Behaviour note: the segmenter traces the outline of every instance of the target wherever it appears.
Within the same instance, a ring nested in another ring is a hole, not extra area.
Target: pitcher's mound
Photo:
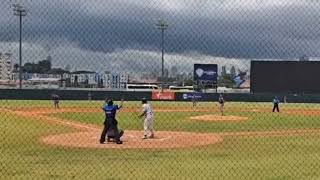
[[[216,115],[203,115],[199,116],[194,116],[190,118],[194,120],[207,121],[242,121],[250,119],[248,117],[240,116],[224,115],[226,116]]]
[[[188,147],[208,145],[217,143],[223,140],[221,136],[211,133],[194,133],[184,132],[162,131],[156,131],[155,138],[142,140],[143,131],[126,131],[122,138],[123,144],[120,145],[113,143],[100,144],[99,141],[100,135],[100,131],[88,131],[86,132],[81,132],[64,134],[54,135],[48,136],[41,139],[44,143],[52,145],[57,145],[69,147],[88,148],[109,148],[113,149],[117,148],[134,149],[144,148],[151,149],[176,148],[184,148]]]

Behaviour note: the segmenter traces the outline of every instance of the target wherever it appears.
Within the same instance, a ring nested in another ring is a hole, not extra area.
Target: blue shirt
[[[110,105],[112,106],[105,105],[103,108],[104,112],[105,110],[106,118],[109,119],[115,119],[116,115],[116,111],[119,109],[120,109],[118,105]]]

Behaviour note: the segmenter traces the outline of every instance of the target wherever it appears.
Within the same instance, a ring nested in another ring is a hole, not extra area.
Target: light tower
[[[22,17],[26,16],[27,14],[27,12],[25,8],[20,4],[13,4],[13,8],[14,14],[15,16],[19,16],[19,48],[19,88],[22,89]]]
[[[159,21],[156,25],[157,28],[161,30],[161,45],[162,57],[162,61],[161,76],[161,90],[163,93],[164,83],[164,76],[163,78],[164,74],[164,31],[168,28],[168,24],[163,20],[159,20]]]

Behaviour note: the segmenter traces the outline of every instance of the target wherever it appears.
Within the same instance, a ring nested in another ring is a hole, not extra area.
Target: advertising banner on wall
[[[170,91],[166,91],[160,92],[162,91],[153,91],[152,94],[152,100],[175,100],[175,92]]]
[[[185,100],[191,100],[196,99],[194,100],[199,100],[203,98],[203,93],[197,93],[193,92],[195,93],[183,93],[182,97],[184,101]]]

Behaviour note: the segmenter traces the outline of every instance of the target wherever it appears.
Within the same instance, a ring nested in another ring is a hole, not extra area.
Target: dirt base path
[[[209,145],[222,142],[224,138],[232,136],[232,137],[243,136],[258,136],[262,137],[271,136],[301,136],[309,134],[320,134],[320,129],[294,129],[284,130],[268,131],[246,132],[235,132],[213,133],[198,133],[184,132],[162,131],[157,131],[154,139],[141,140],[142,131],[126,131],[122,139],[124,142],[121,146],[113,143],[100,144],[99,140],[102,127],[59,119],[59,118],[47,116],[47,114],[56,113],[56,110],[42,110],[26,111],[22,110],[18,111],[2,108],[0,110],[8,113],[12,113],[19,116],[30,118],[35,120],[44,121],[48,123],[57,124],[68,126],[79,130],[79,132],[51,135],[39,138],[41,142],[49,145],[69,147],[86,148],[107,148],[113,149],[117,148],[134,149],[153,149],[184,148]],[[213,117],[203,116],[198,116],[194,119],[209,119]],[[65,110],[58,110],[64,112],[74,112],[70,109]],[[240,117],[234,117],[231,121],[236,120]],[[213,119],[218,119],[215,115]],[[75,112],[79,112],[78,108]],[[220,119],[224,118],[219,117]]]
[[[160,131],[156,131],[155,138],[142,140],[143,131],[125,131],[124,135],[121,139],[124,143],[120,145],[111,142],[104,144],[99,144],[100,130],[95,131],[82,132],[63,134],[57,135],[53,135],[41,138],[41,141],[47,144],[55,145],[59,145],[68,147],[91,148],[106,148],[117,149],[121,148],[130,149],[157,149],[180,148],[184,148],[198,146],[208,145],[217,143],[222,141],[222,137],[212,134],[206,134],[183,132]]]
[[[7,109],[0,109],[9,113],[13,113],[19,116],[30,118],[35,120],[44,121],[48,123],[57,124],[71,127],[79,130],[79,132],[71,133],[50,135],[45,137],[41,137],[40,141],[46,144],[52,145],[56,145],[68,147],[89,148],[109,148],[116,149],[114,148],[137,149],[153,149],[176,148],[184,148],[198,146],[208,145],[217,143],[222,141],[222,139],[219,135],[215,135],[211,133],[196,133],[186,132],[164,131],[155,131],[155,138],[145,140],[141,139],[144,131],[125,131],[124,135],[121,139],[124,143],[120,145],[113,143],[100,144],[99,139],[101,134],[102,126],[100,127],[92,125],[64,120],[56,117],[52,117],[45,115],[48,113],[55,113],[55,110],[19,111],[15,111]],[[70,112],[70,109],[68,110],[61,111],[65,112]]]

